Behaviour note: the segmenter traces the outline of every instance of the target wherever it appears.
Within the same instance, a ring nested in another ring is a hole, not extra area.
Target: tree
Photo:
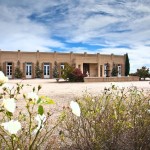
[[[130,65],[129,61],[128,54],[126,54],[125,59],[125,76],[128,76],[130,71]]]
[[[55,60],[53,70],[53,77],[55,78],[59,78],[59,68],[57,62]]]
[[[15,78],[20,79],[18,78],[22,78],[23,74],[19,67],[17,66],[15,69],[14,74]]]
[[[118,74],[118,70],[117,65],[113,64],[113,68],[111,74],[113,76],[117,76]]]
[[[65,69],[61,70],[62,74],[61,75],[64,80],[67,80],[68,79],[70,74],[73,72],[74,68],[75,67],[67,63],[65,63],[64,68]]]
[[[84,77],[85,77],[81,71],[81,70],[77,68],[76,69],[74,65],[69,65],[71,64],[66,63],[63,70],[62,71],[62,78],[69,81],[70,82],[83,82],[84,81]]]
[[[43,73],[43,72],[39,65],[39,64],[38,60],[36,63],[35,70],[35,77],[37,78],[41,78]]]
[[[15,69],[14,74],[15,78],[22,78],[23,74],[20,68],[20,61],[18,59],[17,63],[17,67]]]
[[[145,78],[150,76],[149,72],[149,68],[146,68],[144,65],[141,69],[137,69],[137,73],[136,74],[141,78],[139,79],[144,78],[145,81]]]
[[[75,68],[68,76],[69,80],[69,82],[84,82],[84,79],[85,75],[83,75],[83,74],[79,68]]]

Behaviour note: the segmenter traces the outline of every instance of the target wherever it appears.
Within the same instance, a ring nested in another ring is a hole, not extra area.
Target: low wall
[[[84,82],[119,82],[134,81],[139,81],[139,77],[137,76],[133,76],[125,77],[127,76],[124,76],[120,77],[86,77],[84,78]]]

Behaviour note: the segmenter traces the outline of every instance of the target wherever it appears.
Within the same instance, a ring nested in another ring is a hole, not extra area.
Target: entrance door
[[[65,64],[63,63],[60,64],[61,76],[62,76],[64,72],[65,66]]]
[[[89,64],[85,63],[83,65],[83,74],[87,76],[87,74],[90,74],[90,68]]]
[[[121,77],[121,65],[118,65],[118,77]]]
[[[50,78],[50,65],[45,63],[44,66],[44,78]]]
[[[105,63],[107,64],[104,64],[104,77],[109,77],[110,76],[110,72],[109,67],[110,67],[109,63]]]
[[[32,64],[30,63],[26,63],[26,78],[32,78]]]
[[[12,78],[12,63],[7,63],[6,66],[6,75],[8,78]]]
[[[107,64],[104,64],[104,77],[107,77]]]

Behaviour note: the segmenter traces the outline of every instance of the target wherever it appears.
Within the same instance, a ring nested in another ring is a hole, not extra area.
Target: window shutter
[[[25,67],[26,63],[23,63],[23,78],[26,78],[26,68]]]
[[[12,62],[12,79],[14,79],[14,62]]]
[[[44,77],[44,63],[42,63],[41,66],[43,72],[42,75],[42,80]]]
[[[3,65],[3,72],[6,76],[6,62],[4,62]]]
[[[54,77],[53,76],[53,72],[52,63],[50,63],[50,78]]]
[[[35,78],[35,70],[34,63],[32,63],[32,79]]]

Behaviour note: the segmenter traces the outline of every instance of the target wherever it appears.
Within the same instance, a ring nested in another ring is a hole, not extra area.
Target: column
[[[33,62],[32,64],[32,68],[31,66],[32,70],[32,79],[35,78],[35,66]]]
[[[81,69],[80,67],[82,74],[83,72],[83,62],[81,65]]]
[[[100,63],[96,64],[98,65],[98,77],[100,77]]]
[[[49,64],[50,74],[50,79],[54,78],[53,77],[53,69],[51,61]]]
[[[97,53],[97,60],[98,70],[97,68],[98,73],[97,74],[99,78],[100,76],[100,55],[101,54]]]

